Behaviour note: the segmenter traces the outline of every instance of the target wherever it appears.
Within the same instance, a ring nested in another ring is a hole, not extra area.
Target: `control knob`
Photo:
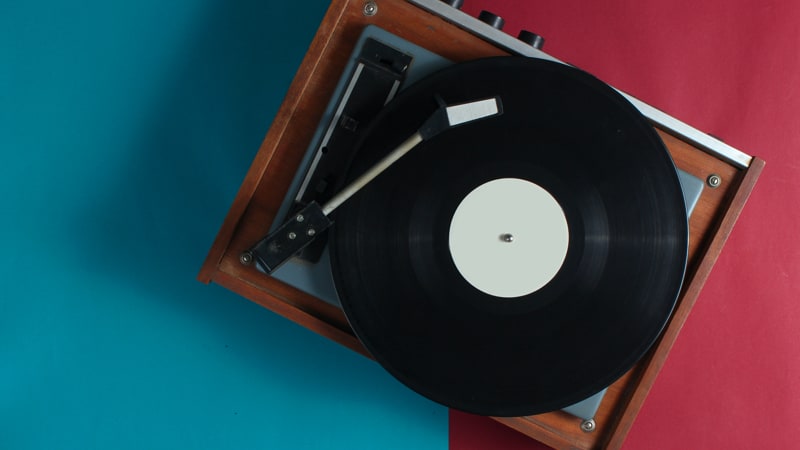
[[[480,12],[478,19],[483,22],[486,23],[496,29],[500,30],[504,27],[505,22],[503,18],[488,11],[484,11],[486,10]]]
[[[459,9],[461,8],[463,4],[463,0],[440,0],[443,2],[454,8]]]
[[[526,43],[539,50],[543,47],[545,41],[543,37],[535,33],[531,32],[527,30],[521,30],[518,36],[518,39]]]

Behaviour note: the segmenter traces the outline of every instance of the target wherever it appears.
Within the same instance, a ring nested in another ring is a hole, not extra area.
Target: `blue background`
[[[195,275],[328,5],[326,1],[291,2],[199,0],[119,2],[62,2],[48,0],[0,3],[0,184],[2,191],[0,278],[0,448],[447,448],[447,410],[408,391],[374,363],[216,286],[197,283]]]

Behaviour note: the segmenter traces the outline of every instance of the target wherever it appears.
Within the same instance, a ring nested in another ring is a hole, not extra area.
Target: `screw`
[[[299,222],[303,222],[305,218],[304,217],[302,214],[298,214],[296,218],[296,221]]]
[[[239,260],[242,265],[249,266],[253,261],[253,256],[251,252],[250,251],[246,251],[242,253],[241,254]]]
[[[309,228],[307,231],[307,235],[310,236],[314,236],[316,234],[316,230],[313,228]]]
[[[295,232],[290,232],[288,233],[288,237],[290,240],[294,240],[297,236]]]
[[[363,13],[366,16],[373,16],[377,13],[378,9],[378,8],[377,4],[373,1],[369,1],[364,4]]]
[[[580,426],[581,430],[588,433],[594,431],[596,427],[596,422],[592,419],[587,419],[582,422]]]
[[[720,186],[722,182],[722,180],[720,176],[715,174],[712,174],[708,176],[707,181],[708,186],[712,188],[716,188]]]

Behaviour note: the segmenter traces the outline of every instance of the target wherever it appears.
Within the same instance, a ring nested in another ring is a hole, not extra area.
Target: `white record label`
[[[569,241],[569,230],[564,212],[554,197],[537,184],[517,178],[500,178],[485,183],[472,190],[459,204],[451,221],[449,233],[449,248],[455,265],[462,276],[476,289],[495,297],[512,298],[523,296],[539,290],[553,279],[565,260]]]

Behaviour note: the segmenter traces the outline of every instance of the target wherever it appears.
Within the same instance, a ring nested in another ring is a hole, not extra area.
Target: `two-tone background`
[[[195,0],[122,2],[33,0],[0,4],[0,449],[278,448],[376,449],[382,448],[451,449],[488,448],[538,449],[543,447],[487,419],[451,412],[410,392],[373,363],[214,285],[196,283],[195,275],[328,5],[324,0],[300,2]],[[768,160],[764,173],[626,442],[625,449],[743,448],[795,448],[800,437],[800,354],[799,321],[800,217],[800,4],[787,0],[637,1],[467,0],[464,9],[474,15],[485,8],[505,17],[510,34],[524,27],[546,36],[546,51],[743,150]]]

